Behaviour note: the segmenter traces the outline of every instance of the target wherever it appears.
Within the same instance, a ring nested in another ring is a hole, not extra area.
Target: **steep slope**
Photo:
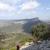
[[[27,21],[28,22],[23,25],[24,32],[30,33],[32,29],[32,26],[40,23],[44,23],[37,18],[32,18],[34,19],[30,19]]]

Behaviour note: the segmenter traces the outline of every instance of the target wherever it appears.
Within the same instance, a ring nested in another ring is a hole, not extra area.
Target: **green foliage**
[[[33,26],[32,31],[32,35],[35,39],[36,36],[37,39],[46,38],[48,33],[48,28],[47,24],[38,24],[34,26]]]
[[[19,43],[22,45],[23,45],[27,42],[31,42],[32,41],[32,37],[23,37],[20,41]]]

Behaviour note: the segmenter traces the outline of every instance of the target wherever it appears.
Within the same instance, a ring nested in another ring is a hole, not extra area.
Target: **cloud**
[[[4,19],[9,19],[14,17],[15,18],[17,11],[16,12],[16,7],[12,5],[11,5],[8,3],[0,2],[0,20],[1,18]]]
[[[14,11],[16,9],[14,7],[9,5],[10,4],[7,4],[0,2],[0,11]]]
[[[36,14],[36,10],[33,9],[36,9],[40,4],[36,1],[38,0],[1,0],[0,3],[0,17],[6,19],[4,18],[9,19],[7,18],[11,19],[14,18],[12,19],[16,18],[14,19],[18,18],[27,18],[27,16],[32,16],[34,15],[32,14]],[[23,17],[23,16],[24,16],[25,17]],[[30,17],[28,17],[28,18],[29,18]]]
[[[29,2],[31,1],[24,3],[21,5],[20,6],[22,10],[28,10],[37,8],[40,4],[36,1],[31,2],[33,1]]]
[[[35,9],[41,4],[36,1],[38,0],[30,0],[26,2],[25,2],[20,5],[19,4],[20,10],[19,9],[18,14],[20,14],[24,12],[30,12],[31,11],[32,13],[32,10],[34,15],[36,12],[36,10]]]

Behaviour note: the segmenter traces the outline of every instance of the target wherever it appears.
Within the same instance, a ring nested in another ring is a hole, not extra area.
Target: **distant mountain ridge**
[[[39,18],[37,17],[35,18],[27,19],[23,19],[11,20],[0,20],[0,22],[11,22],[9,21],[14,22],[17,21],[15,22],[24,21],[35,20],[39,20]]]
[[[26,32],[30,32],[32,25],[34,25],[42,22],[38,19],[40,18],[33,18],[31,19],[27,19],[15,20],[0,20],[0,31],[3,32],[23,32],[21,31]]]

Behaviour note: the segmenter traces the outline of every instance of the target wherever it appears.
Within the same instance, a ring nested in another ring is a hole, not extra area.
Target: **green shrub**
[[[46,24],[38,24],[34,26],[33,25],[32,31],[32,35],[33,37],[38,39],[38,40],[42,38],[43,40],[44,38],[47,39],[48,29],[48,25]]]

